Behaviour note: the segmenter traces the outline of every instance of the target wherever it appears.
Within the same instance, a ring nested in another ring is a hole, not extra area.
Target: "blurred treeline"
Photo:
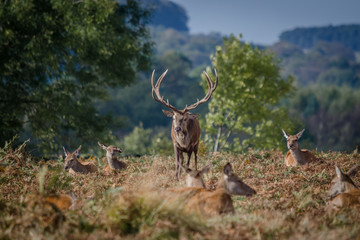
[[[295,80],[293,90],[290,96],[282,100],[281,105],[286,107],[290,119],[296,123],[297,129],[290,129],[294,134],[304,128],[306,129],[302,142],[302,146],[312,149],[342,151],[353,151],[360,143],[360,55],[358,47],[360,43],[360,25],[348,25],[336,27],[310,28],[284,32],[280,41],[271,46],[253,46],[266,51],[272,51],[278,59],[282,77],[293,76]],[[158,76],[166,69],[170,69],[164,81],[162,93],[175,105],[180,108],[203,96],[203,91],[199,86],[201,73],[207,66],[211,66],[210,55],[215,53],[216,46],[221,46],[223,36],[217,33],[201,34],[189,34],[186,30],[186,21],[169,26],[165,26],[166,16],[162,20],[158,18],[156,24],[151,25],[151,36],[155,44],[155,55],[154,68]],[[127,130],[131,131],[133,127],[140,125],[147,129],[153,129],[154,134],[165,131],[164,135],[169,136],[171,120],[164,116],[161,111],[162,106],[151,99],[150,90],[150,73],[138,77],[136,85],[114,92],[112,96],[112,100],[101,107],[101,111],[115,111],[123,116],[127,115]],[[204,116],[208,109],[203,105],[198,112]],[[184,20],[183,11],[179,5],[179,14]],[[296,38],[298,42],[290,41]],[[120,102],[129,104],[114,104]],[[120,132],[120,136],[127,133]],[[304,39],[309,40],[306,44]]]
[[[68,39],[74,48],[62,48],[56,74],[47,79],[48,74],[55,72],[48,65],[43,68],[48,72],[43,76],[48,85],[42,85],[42,91],[33,91],[37,94],[46,94],[30,100],[37,101],[44,99],[48,102],[55,101],[64,105],[65,111],[51,106],[37,110],[33,102],[21,103],[21,108],[27,108],[31,104],[32,111],[22,114],[14,126],[6,125],[2,129],[11,129],[10,134],[17,133],[23,138],[31,138],[42,144],[35,146],[39,152],[48,155],[61,152],[61,146],[76,147],[81,144],[91,152],[98,152],[96,144],[99,139],[108,144],[117,144],[123,146],[125,154],[171,153],[170,128],[171,120],[161,113],[162,105],[152,100],[150,81],[152,69],[156,69],[155,79],[166,69],[170,69],[163,82],[161,92],[175,107],[182,108],[204,96],[201,74],[208,67],[212,68],[210,56],[216,52],[216,47],[223,44],[223,36],[217,33],[201,34],[189,34],[188,29],[186,12],[180,5],[167,1],[156,0],[139,5],[134,1],[127,1],[126,5],[116,11],[117,15],[111,15],[113,10],[103,3],[101,16],[113,16],[96,27],[114,26],[113,35],[125,36],[121,46],[115,45],[112,38],[107,39],[103,36],[109,29],[105,28],[99,33],[92,29],[102,41],[90,40],[82,41],[82,29],[73,29],[75,35]],[[312,44],[299,45],[289,40],[292,33],[297,39],[300,31],[288,32],[281,37],[282,41],[270,46],[254,46],[268,53],[273,54],[284,78],[292,75],[295,79],[292,90],[287,97],[282,99],[280,105],[287,109],[288,117],[294,124],[292,129],[284,129],[291,134],[306,128],[301,145],[310,149],[327,150],[350,151],[360,144],[360,96],[359,92],[360,64],[360,55],[354,42],[359,41],[356,32],[360,33],[360,25],[352,25],[350,29],[346,26],[324,29],[333,35],[339,35],[345,28],[353,32],[345,38],[324,38],[314,37]],[[52,80],[65,78],[68,85],[58,86],[62,93],[75,86],[70,95],[64,94],[52,99],[48,86],[53,86]],[[32,125],[29,116],[37,111],[41,111],[39,118],[48,119],[55,125],[41,125],[44,121],[38,121],[36,125]],[[12,111],[0,95],[2,116]],[[323,27],[306,32],[308,40],[309,35],[316,36],[323,32]],[[204,117],[207,112],[207,103],[195,110]],[[84,54],[67,69],[65,63],[75,58],[79,54]],[[115,51],[107,47],[106,41],[110,41],[116,46]],[[9,81],[3,74],[1,82],[3,88]],[[2,134],[1,145],[10,137]],[[93,57],[104,57],[99,65]],[[68,54],[71,58],[63,60],[62,54]],[[88,47],[86,54],[81,51],[82,47]],[[5,28],[1,28],[4,37],[7,33]],[[98,8],[92,5],[91,14]],[[281,129],[274,129],[281,137]],[[4,8],[0,13],[5,20]],[[77,23],[80,27],[82,22],[79,18]],[[20,91],[13,96],[22,96]],[[52,112],[49,118],[46,111]],[[122,18],[116,23],[116,17]],[[0,50],[4,51],[4,42]],[[61,112],[60,116],[55,116],[57,112]],[[87,56],[93,61],[86,61]],[[38,126],[42,131],[35,131]],[[141,8],[147,8],[142,11],[137,11]],[[94,54],[95,49],[101,49]],[[344,41],[353,43],[348,45]],[[72,6],[67,7],[73,11]]]

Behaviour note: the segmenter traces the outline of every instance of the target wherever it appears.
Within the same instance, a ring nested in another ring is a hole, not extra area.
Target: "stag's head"
[[[200,115],[198,114],[193,114],[188,112],[184,112],[184,113],[168,110],[162,110],[165,115],[172,118],[173,126],[175,132],[177,133],[186,130],[187,122],[191,119],[198,119],[196,118]]]
[[[339,194],[342,193],[347,192],[352,189],[357,189],[357,187],[350,177],[355,175],[359,168],[358,164],[352,168],[346,173],[344,173],[336,166],[335,165],[336,176],[333,178],[331,186],[329,190],[328,189],[327,199],[331,199],[335,197]]]
[[[79,156],[79,153],[81,149],[81,145],[72,153],[70,153],[64,146],[63,148],[65,155],[65,162],[64,169],[68,169],[73,167],[75,166],[77,161],[77,157]]]
[[[218,78],[216,70],[215,71],[216,80],[214,83],[209,76],[205,71],[203,72],[207,80],[208,86],[208,91],[204,98],[189,106],[187,106],[182,110],[180,110],[171,105],[168,100],[165,101],[163,96],[161,96],[160,91],[160,86],[168,70],[165,71],[158,79],[154,86],[154,79],[155,69],[152,74],[151,80],[152,88],[152,96],[154,100],[162,104],[171,110],[163,110],[164,114],[169,117],[172,117],[173,121],[173,128],[175,132],[182,132],[186,131],[186,127],[189,120],[195,119],[200,115],[190,113],[189,111],[196,108],[201,104],[206,102],[210,99],[212,94],[216,88],[218,82]]]
[[[295,135],[291,135],[287,134],[283,129],[282,131],[287,141],[287,146],[289,150],[294,150],[299,148],[298,144],[298,140],[300,139],[302,135],[305,130],[304,128],[303,130],[298,133]]]

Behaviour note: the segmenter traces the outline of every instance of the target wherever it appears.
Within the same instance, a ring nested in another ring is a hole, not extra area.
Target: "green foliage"
[[[111,91],[111,97],[107,102],[98,104],[99,113],[105,114],[111,112],[117,117],[122,116],[126,125],[126,131],[132,130],[133,127],[138,126],[141,122],[145,128],[166,127],[170,128],[171,120],[160,111],[166,107],[153,100],[151,93],[150,74],[139,73],[137,76],[138,83],[124,88]],[[176,107],[182,109],[186,106],[194,102],[204,94],[202,88],[199,84],[200,81],[199,74],[203,69],[203,67],[192,76],[190,72],[192,65],[191,61],[183,54],[176,51],[168,51],[157,57],[155,68],[155,81],[167,69],[169,70],[163,81],[161,88],[161,94],[167,99]],[[203,114],[206,110],[206,105],[201,105],[195,111]]]
[[[150,140],[151,130],[149,129],[144,129],[141,123],[140,126],[138,126],[134,127],[133,131],[124,138],[124,145],[123,143],[124,148],[124,152],[125,154],[138,155],[143,155],[148,153],[148,146],[149,148],[151,142]]]
[[[286,42],[280,42],[271,47],[271,50],[275,52],[282,60],[282,76],[291,75],[296,78],[298,87],[309,84],[314,83],[331,84],[339,86],[347,85],[353,87],[360,87],[359,74],[359,64],[356,60],[355,52],[339,43],[320,42],[316,43],[313,47],[305,51],[296,46]]]
[[[159,154],[168,155],[173,154],[173,147],[171,139],[166,135],[166,130],[161,128],[149,129],[144,129],[144,128],[141,122],[140,125],[134,127],[133,131],[126,136],[125,137],[121,146],[124,146],[124,155],[142,155],[154,153]]]
[[[281,33],[280,40],[289,42],[302,48],[311,48],[320,41],[333,42],[341,43],[347,47],[356,51],[360,51],[360,42],[359,38],[360,24],[353,24],[351,25],[333,26],[321,27],[299,28]]]
[[[330,150],[352,151],[355,147],[360,145],[360,107],[360,90],[350,88],[345,86],[341,87],[318,85],[311,85],[305,88],[298,89],[296,93],[285,105],[289,109],[289,113],[292,117],[297,118],[304,123],[312,137],[312,141],[316,143],[316,147],[320,150]]]
[[[0,44],[0,111],[2,115],[0,122],[0,142],[3,142],[25,128],[40,142],[39,147],[50,152],[57,151],[59,145],[78,145],[81,140],[83,145],[92,142],[93,135],[102,136],[107,134],[105,130],[113,119],[108,116],[99,116],[93,105],[94,99],[105,99],[108,87],[123,86],[133,82],[137,71],[147,69],[149,65],[152,45],[148,38],[148,33],[145,27],[149,12],[141,8],[135,0],[128,0],[125,5],[112,0],[100,1],[89,1],[55,0],[51,1],[37,0],[29,1],[5,1],[0,6],[0,36],[2,40]]]
[[[151,142],[150,153],[154,153],[164,155],[171,155],[174,153],[172,140],[167,136],[169,134],[166,134],[166,130],[159,130],[152,138]]]
[[[201,34],[190,34],[186,32],[181,32],[171,28],[166,29],[162,27],[151,27],[151,34],[152,38],[156,44],[156,51],[159,56],[170,50],[171,51],[175,50],[183,54],[190,59],[194,67],[199,66],[203,66],[207,65],[211,63],[209,58],[210,54],[215,53],[215,46],[222,44],[222,37],[219,33]]]
[[[213,61],[213,65],[218,71],[219,81],[218,86],[213,95],[212,100],[209,104],[209,112],[206,116],[206,121],[204,125],[206,133],[205,140],[215,145],[215,149],[219,150],[217,145],[224,149],[242,150],[252,147],[258,147],[264,149],[277,148],[283,145],[281,134],[281,128],[289,128],[293,125],[288,118],[285,110],[276,106],[283,97],[290,92],[292,80],[291,76],[286,79],[280,77],[279,70],[273,56],[253,47],[247,43],[241,43],[240,38],[232,36],[224,39],[222,47],[218,46],[216,50],[216,55],[212,57]]]

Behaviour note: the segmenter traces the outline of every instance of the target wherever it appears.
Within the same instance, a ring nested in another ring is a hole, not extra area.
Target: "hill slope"
[[[293,44],[301,48],[307,49],[311,48],[316,44],[322,41],[336,43],[340,43],[349,48],[355,51],[360,51],[360,24],[354,24],[352,25],[331,26],[323,27],[297,28],[293,30],[286,31],[280,34],[280,41],[285,41]]]

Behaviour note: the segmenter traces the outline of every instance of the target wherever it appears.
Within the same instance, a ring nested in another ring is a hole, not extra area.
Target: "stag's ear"
[[[300,139],[302,135],[305,130],[304,128],[303,130],[296,134],[297,138]]]
[[[99,142],[98,141],[98,145],[103,149],[106,150],[107,148],[107,146]]]
[[[201,115],[199,114],[194,114],[190,113],[189,116],[190,119],[195,119],[199,117]]]
[[[282,129],[282,131],[284,135],[284,136],[287,140],[288,137],[288,134]]]
[[[174,116],[174,112],[170,110],[162,110],[164,114],[168,117],[173,117]]]

